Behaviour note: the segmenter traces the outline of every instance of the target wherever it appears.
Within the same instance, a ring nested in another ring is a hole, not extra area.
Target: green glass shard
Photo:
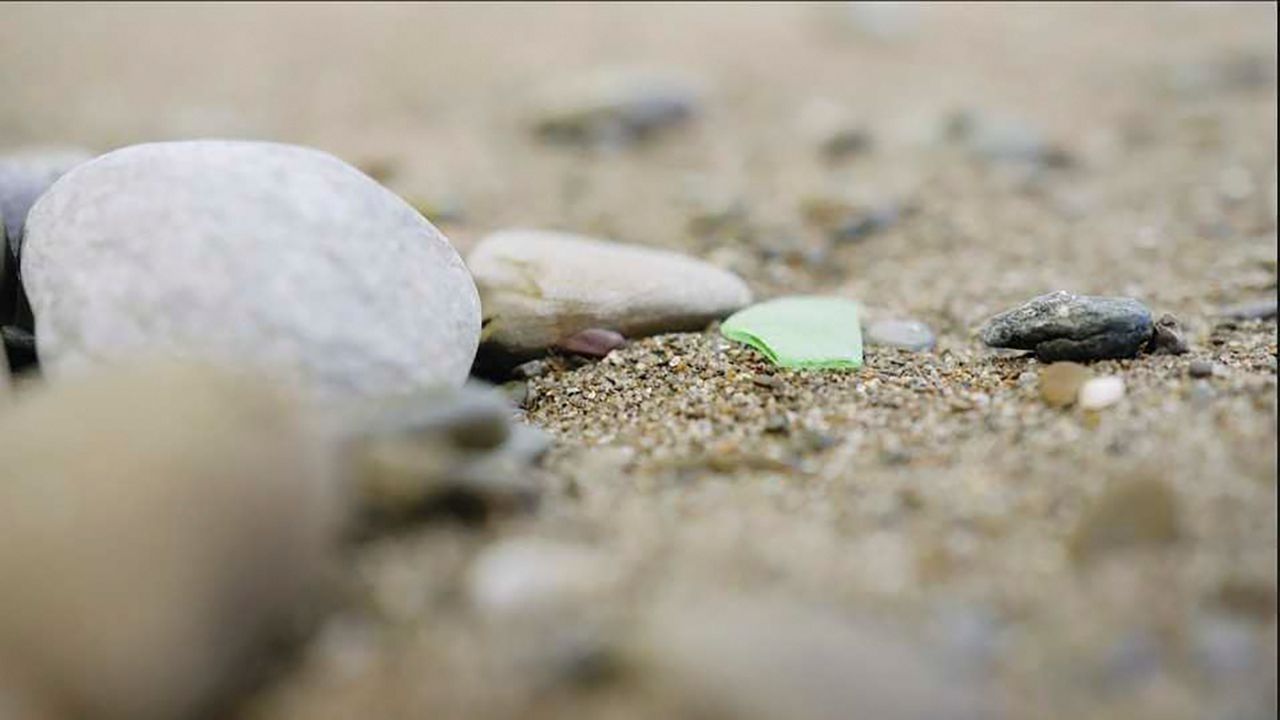
[[[791,368],[826,369],[857,369],[864,362],[857,302],[842,298],[815,296],[790,296],[776,299],[745,308],[726,319],[720,327],[722,335],[731,340],[744,343],[758,350],[777,366]]]

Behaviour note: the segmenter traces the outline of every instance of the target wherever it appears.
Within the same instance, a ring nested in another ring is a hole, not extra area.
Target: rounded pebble
[[[1123,379],[1117,376],[1105,376],[1088,380],[1080,386],[1078,403],[1081,408],[1087,410],[1099,410],[1119,402],[1125,396],[1125,385]]]
[[[1082,387],[1092,374],[1085,366],[1071,362],[1057,362],[1047,366],[1040,371],[1039,382],[1041,396],[1046,404],[1052,407],[1065,407],[1075,403]]]
[[[1194,378],[1207,378],[1213,376],[1214,372],[1214,362],[1202,359],[1198,359],[1192,361],[1188,366],[1188,374]]]
[[[866,331],[865,340],[869,345],[876,346],[894,347],[916,352],[930,350],[936,342],[934,334],[926,324],[915,320],[880,320],[870,324]]]
[[[750,302],[751,292],[738,276],[700,260],[661,249],[622,244],[564,233],[532,230],[508,230],[485,236],[466,259],[480,290],[484,317],[484,347],[517,357],[537,355],[590,328],[607,328],[625,337],[701,329]]]
[[[43,369],[52,375],[152,351],[221,363],[249,364],[270,369],[299,382],[321,398],[343,400],[405,393],[435,384],[460,384],[469,372],[479,336],[479,300],[467,270],[448,241],[410,206],[346,163],[313,149],[272,143],[229,141],[193,141],[138,145],[108,153],[67,173],[31,210],[21,266],[35,319],[38,350]]]

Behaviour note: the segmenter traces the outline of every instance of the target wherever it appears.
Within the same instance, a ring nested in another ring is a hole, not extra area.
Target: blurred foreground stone
[[[552,442],[548,436],[537,428],[512,421],[516,409],[500,390],[479,382],[470,382],[460,388],[443,387],[369,404],[353,414],[345,432],[350,433],[348,445],[366,532],[435,517],[450,517],[473,523],[535,506],[540,493],[539,478],[533,467]]]
[[[832,613],[772,600],[709,596],[692,602],[660,604],[644,625],[640,642],[641,662],[681,711],[678,717],[721,717],[748,720],[835,720],[854,717],[884,720],[924,720],[928,718],[973,719],[999,717],[980,683],[949,676],[925,646],[876,625],[852,621]]]
[[[147,719],[191,716],[225,691],[255,678],[247,677],[266,641],[287,637],[298,613],[314,600],[337,524],[337,504],[327,454],[293,409],[292,401],[252,378],[176,364],[142,364],[59,385],[29,387],[0,409],[0,584],[0,716],[6,703],[41,717]]]

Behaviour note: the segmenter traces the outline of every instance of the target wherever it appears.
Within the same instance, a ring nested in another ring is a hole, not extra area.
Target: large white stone
[[[611,242],[564,233],[532,230],[506,230],[484,237],[467,259],[480,291],[485,322],[483,341],[518,356],[547,350],[586,328],[605,328],[633,337],[663,332],[695,330],[748,304],[752,294],[744,282],[732,273],[696,259],[665,250]]]
[[[437,383],[461,384],[467,375],[478,343],[480,316],[476,287],[450,243],[408,204],[341,160],[313,149],[270,143],[234,141],[190,141],[138,145],[111,152],[72,170],[41,198],[28,217],[22,260],[23,277],[35,318],[38,354],[45,373],[56,375],[81,367],[157,351],[209,361],[252,365],[272,369],[332,400],[404,393]]]

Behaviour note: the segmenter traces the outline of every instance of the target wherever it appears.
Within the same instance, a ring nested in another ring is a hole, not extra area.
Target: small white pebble
[[[1082,408],[1088,410],[1098,410],[1114,404],[1124,397],[1125,391],[1125,384],[1122,378],[1115,376],[1104,376],[1091,379],[1082,384],[1079,391],[1077,403]]]

